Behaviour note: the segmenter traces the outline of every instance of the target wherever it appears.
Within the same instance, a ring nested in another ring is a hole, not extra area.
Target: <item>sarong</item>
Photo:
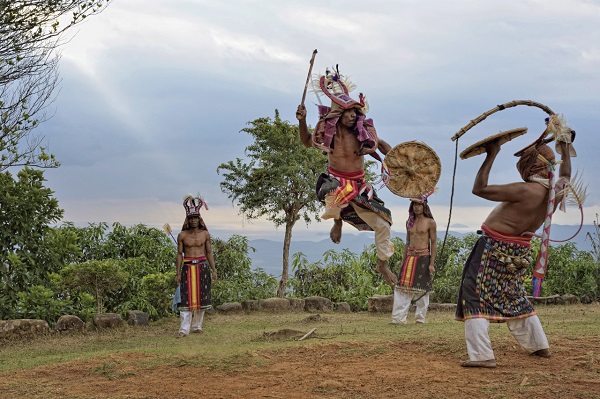
[[[399,271],[397,288],[402,292],[409,294],[419,293],[424,294],[432,290],[432,277],[429,268],[431,259],[429,250],[427,248],[423,249],[418,249],[408,248],[408,252],[404,262]]]
[[[180,297],[181,302],[178,303],[177,308],[181,311],[189,311],[212,308],[211,287],[211,270],[205,256],[196,258],[184,258],[181,270]]]
[[[351,174],[346,174],[330,169],[330,174],[322,173],[319,177],[316,186],[316,191],[318,199],[324,203],[326,195],[337,191],[338,197],[336,201],[340,204],[346,204],[351,201],[363,208],[372,211],[381,217],[391,225],[392,223],[391,211],[384,206],[384,202],[378,197],[374,189],[364,181],[364,171],[362,175],[356,174],[356,178],[348,178]],[[364,220],[359,217],[352,206],[346,206],[341,210],[340,219],[350,224],[360,231],[374,231]]]
[[[476,243],[464,267],[462,277],[455,319],[459,321],[475,318],[484,318],[494,322],[503,322],[507,320],[534,316],[535,312],[532,305],[526,297],[524,279],[528,265],[518,266],[512,262],[513,259],[529,256],[530,250],[530,238],[506,235],[492,230],[483,225],[483,234]]]

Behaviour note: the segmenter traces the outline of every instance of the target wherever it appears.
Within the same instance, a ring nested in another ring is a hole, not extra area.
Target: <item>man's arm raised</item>
[[[559,177],[563,177],[570,180],[571,176],[571,160],[569,150],[570,143],[560,141],[559,143],[558,143],[561,149],[561,163],[559,167]]]
[[[297,107],[296,116],[299,122],[299,130],[300,138],[304,146],[308,148],[312,146],[312,139],[311,141],[312,136],[309,131],[306,121],[306,107],[302,104]]]
[[[496,157],[500,150],[500,144],[496,141],[489,143],[486,147],[486,157],[476,176],[473,187],[472,192],[475,195],[488,200],[498,202],[518,202],[522,200],[526,197],[527,185],[524,183],[514,183],[499,185],[489,185],[488,182],[491,169]]]

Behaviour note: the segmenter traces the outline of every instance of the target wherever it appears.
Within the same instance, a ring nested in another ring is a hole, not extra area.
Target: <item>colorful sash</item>
[[[177,306],[179,310],[189,311],[212,308],[211,291],[211,270],[205,256],[192,258],[188,257],[184,258],[181,272],[180,295],[180,301]]]
[[[343,206],[351,202],[351,201],[361,207],[377,214],[391,225],[392,221],[390,210],[385,207],[383,201],[377,197],[375,190],[367,183],[364,180],[364,171],[350,173],[340,172],[330,168],[328,170],[329,174],[322,173],[319,177],[316,186],[316,191],[318,199],[326,204],[327,208],[332,202],[339,205],[343,203],[340,215],[341,219],[350,224],[360,231],[374,231],[371,227],[360,218],[352,206]]]

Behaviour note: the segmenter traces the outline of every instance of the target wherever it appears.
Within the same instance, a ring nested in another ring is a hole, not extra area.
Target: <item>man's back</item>
[[[538,230],[543,223],[546,216],[547,209],[548,191],[545,187],[540,184],[531,182],[515,183],[504,186],[507,197],[511,198],[511,201],[503,201],[490,213],[485,221],[486,225],[495,230],[508,234],[519,235],[525,232],[534,232]]]

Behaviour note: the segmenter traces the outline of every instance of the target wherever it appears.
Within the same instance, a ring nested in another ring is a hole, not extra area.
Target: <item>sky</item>
[[[573,166],[588,187],[584,224],[592,224],[600,210],[598,179],[600,140],[600,0],[510,0],[499,2],[468,0],[312,1],[204,0],[114,0],[102,13],[87,20],[61,49],[60,88],[51,107],[52,118],[39,127],[61,167],[45,171],[46,182],[65,211],[64,220],[81,226],[101,222],[131,225],[139,223],[158,228],[168,222],[177,232],[185,216],[181,202],[185,193],[202,194],[210,208],[202,214],[212,234],[224,239],[233,234],[281,240],[285,231],[266,220],[246,221],[218,184],[224,179],[217,172],[218,165],[242,157],[252,139],[241,130],[256,118],[273,117],[277,109],[282,119],[296,124],[295,111],[302,97],[312,51],[317,49],[313,74],[335,65],[358,86],[352,94],[365,93],[378,135],[393,146],[413,139],[429,145],[440,157],[442,168],[438,192],[428,200],[439,229],[445,229],[451,208],[451,230],[475,231],[496,204],[471,195],[472,182],[484,156],[455,161],[457,143],[450,138],[471,120],[499,104],[514,100],[531,100],[544,104],[564,117],[577,134]],[[529,132],[503,146],[490,175],[490,183],[500,184],[520,180],[513,153],[538,137],[544,129],[545,111],[522,105],[493,114],[458,139],[458,153],[479,140],[505,130],[526,126]],[[403,232],[409,201],[383,188],[378,193],[392,211],[395,222],[391,231]],[[294,227],[294,239],[326,239],[331,222],[299,223]],[[577,208],[555,214],[554,223],[577,226],[581,220]],[[310,93],[306,97],[309,125],[317,123],[316,97]]]

